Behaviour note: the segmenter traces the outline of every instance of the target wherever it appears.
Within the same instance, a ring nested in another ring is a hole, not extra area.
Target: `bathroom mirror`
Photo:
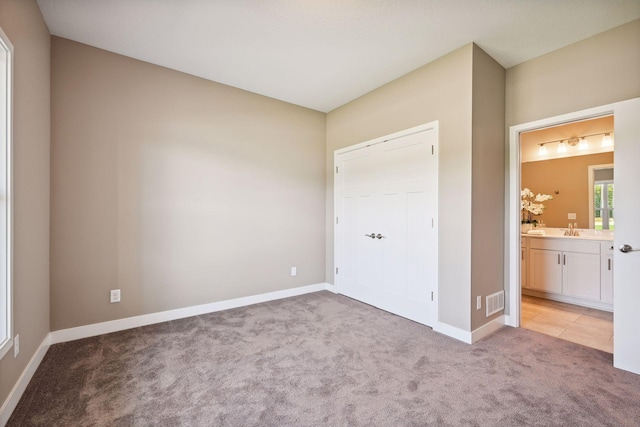
[[[543,214],[534,218],[548,227],[566,228],[569,223],[578,223],[578,228],[615,229],[614,204],[614,147],[613,116],[605,116],[592,119],[534,131],[521,134],[521,178],[522,188],[528,188],[536,194],[550,194],[554,199],[543,202],[545,206]]]

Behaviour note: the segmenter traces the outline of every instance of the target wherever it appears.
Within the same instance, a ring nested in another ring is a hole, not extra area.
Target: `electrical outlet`
[[[14,339],[14,357],[15,359],[18,355],[20,350],[20,347],[19,334],[17,334]]]
[[[568,213],[568,219],[571,220],[575,220],[576,218],[576,213]]]
[[[296,276],[297,274],[297,267],[291,267],[291,276]]]
[[[120,302],[121,298],[121,293],[120,289],[110,290],[110,303],[115,303]]]
[[[479,310],[482,308],[482,298],[481,296],[477,296],[476,309]]]

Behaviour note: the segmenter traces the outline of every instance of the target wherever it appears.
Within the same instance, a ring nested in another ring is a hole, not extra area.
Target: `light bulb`
[[[588,143],[586,139],[587,138],[580,138],[578,148],[580,150],[584,150],[588,149]]]
[[[566,153],[567,151],[567,146],[565,142],[564,141],[560,141],[557,148],[557,153]]]
[[[603,136],[601,146],[604,147],[609,147],[613,146],[613,141],[609,133],[607,133]]]
[[[547,150],[544,144],[540,144],[540,146],[538,154],[541,156],[543,156],[547,154]]]

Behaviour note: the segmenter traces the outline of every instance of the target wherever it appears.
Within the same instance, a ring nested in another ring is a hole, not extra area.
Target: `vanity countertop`
[[[545,235],[523,233],[520,235],[524,236],[538,238],[556,238],[578,240],[614,241],[614,231],[586,229],[578,229],[579,236],[565,236],[564,233],[566,229],[554,228],[534,228],[534,230],[545,230]]]

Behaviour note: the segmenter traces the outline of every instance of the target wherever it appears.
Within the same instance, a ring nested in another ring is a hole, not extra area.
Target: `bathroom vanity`
[[[522,234],[521,239],[522,251],[521,266],[522,294],[545,298],[609,311],[613,311],[613,233],[608,231],[582,230],[579,236],[565,236],[562,229],[547,229],[544,235]]]

